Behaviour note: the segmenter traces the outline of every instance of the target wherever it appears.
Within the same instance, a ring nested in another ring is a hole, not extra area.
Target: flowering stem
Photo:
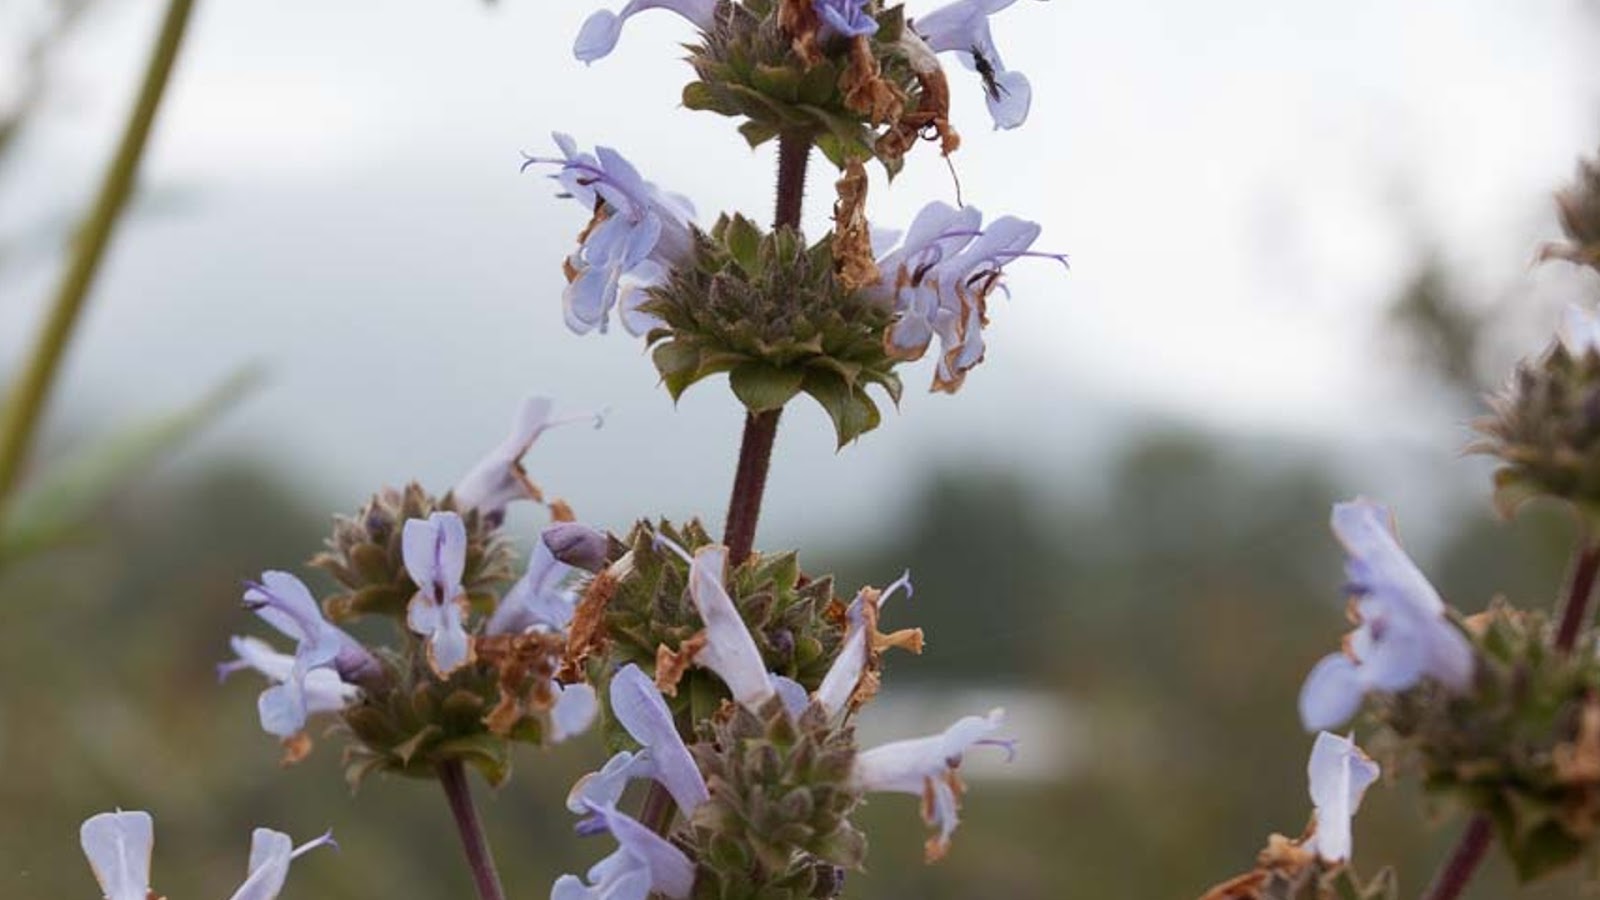
[[[1600,572],[1600,544],[1589,540],[1586,534],[1580,537],[1578,548],[1575,552],[1572,575],[1566,600],[1562,610],[1554,645],[1558,651],[1565,652],[1572,649],[1585,623],[1596,577]]]
[[[1440,869],[1433,882],[1423,896],[1423,900],[1454,900],[1460,896],[1476,872],[1492,843],[1493,833],[1491,820],[1485,815],[1480,814],[1473,817],[1444,867]]]
[[[729,548],[729,565],[739,565],[751,552],[781,412],[781,408],[758,413],[747,412],[734,483],[729,502],[724,541]],[[774,227],[798,228],[801,219],[807,165],[812,147],[811,137],[802,133],[784,133],[779,137]]]
[[[506,900],[499,878],[489,844],[476,810],[463,763],[456,758],[437,764],[438,776],[457,826],[480,900]]]
[[[116,149],[87,218],[76,235],[70,259],[24,369],[16,379],[0,413],[0,520],[4,513],[5,503],[18,481],[63,356],[107,246],[134,187],[140,162],[190,17],[194,0],[170,0],[145,72],[144,78]]]
[[[1572,574],[1553,644],[1557,653],[1566,653],[1572,649],[1585,624],[1596,578],[1600,573],[1600,544],[1590,539],[1586,531],[1580,535],[1572,566]],[[1453,900],[1463,892],[1487,853],[1493,841],[1492,821],[1481,813],[1472,819],[1451,855],[1424,896],[1424,900]]]

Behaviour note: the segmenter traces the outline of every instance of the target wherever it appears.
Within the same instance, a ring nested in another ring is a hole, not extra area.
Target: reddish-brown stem
[[[1554,643],[1556,649],[1563,652],[1571,650],[1587,621],[1590,601],[1596,577],[1600,572],[1600,544],[1590,541],[1586,535],[1580,537],[1579,549],[1575,553],[1572,573],[1565,603],[1562,608]]]
[[[491,850],[473,801],[464,765],[460,760],[454,759],[438,764],[438,776],[462,840],[463,846],[480,900],[506,900],[496,868]]]
[[[652,781],[639,812],[638,821],[658,834],[665,836],[670,829],[676,810],[676,803],[665,787],[658,782]]]
[[[724,539],[729,549],[729,565],[737,565],[747,558],[752,550],[780,415],[780,409],[759,413],[747,412],[734,484],[730,498]]]
[[[763,412],[747,412],[733,487],[731,493],[725,525],[724,543],[729,547],[729,565],[737,565],[747,558],[752,550],[780,416],[782,408]],[[779,136],[774,227],[798,228],[802,214],[806,173],[813,142],[807,134],[785,133]]]
[[[1471,820],[1451,855],[1423,896],[1423,900],[1453,900],[1461,896],[1485,857],[1492,843],[1493,833],[1492,823],[1486,815],[1479,814]]]

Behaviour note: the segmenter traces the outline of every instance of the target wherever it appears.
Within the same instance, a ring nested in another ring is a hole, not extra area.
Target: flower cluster
[[[298,760],[311,749],[305,726],[312,715],[336,713],[357,744],[347,753],[353,780],[383,768],[421,775],[451,759],[471,760],[493,781],[503,780],[508,770],[507,740],[559,741],[586,728],[598,706],[587,684],[564,684],[554,677],[577,597],[571,586],[583,566],[595,566],[604,553],[605,536],[575,522],[558,521],[541,531],[522,576],[508,586],[507,546],[499,533],[509,503],[543,498],[519,462],[541,432],[553,425],[593,418],[553,419],[549,400],[535,397],[520,408],[511,433],[440,500],[415,487],[378,495],[359,516],[339,522],[327,553],[315,560],[350,590],[319,604],[307,585],[290,572],[268,571],[245,589],[244,606],[296,643],[293,654],[280,653],[259,638],[240,636],[231,639],[236,658],[219,666],[220,676],[252,668],[270,682],[258,701],[262,728],[285,743],[288,761]],[[368,649],[330,619],[348,620],[375,613],[394,620],[400,647]],[[565,504],[551,503],[559,519],[566,515]]]

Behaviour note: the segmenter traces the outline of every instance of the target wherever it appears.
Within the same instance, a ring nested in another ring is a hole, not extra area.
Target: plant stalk
[[[737,566],[747,558],[752,550],[780,416],[782,408],[759,413],[747,412],[733,488],[731,492],[726,521],[724,541],[729,549],[729,564]],[[774,226],[798,229],[802,215],[807,164],[812,150],[811,137],[801,133],[785,133],[779,136]]]
[[[135,186],[138,169],[180,47],[193,6],[193,0],[170,0],[146,69],[144,78],[116,149],[87,218],[75,236],[71,256],[21,374],[16,377],[0,415],[0,521],[21,474],[65,352],[106,249]]]
[[[1552,645],[1558,653],[1570,653],[1586,623],[1596,578],[1600,573],[1600,544],[1590,539],[1586,529],[1581,529],[1574,553],[1571,576]],[[1424,900],[1453,900],[1461,895],[1476,872],[1493,842],[1492,821],[1480,813],[1472,819],[1449,858],[1424,896]]]
[[[1423,900],[1455,900],[1460,897],[1477,871],[1492,843],[1493,837],[1492,823],[1486,815],[1479,814],[1473,817],[1449,858],[1423,896]]]
[[[505,900],[505,894],[500,882],[490,847],[474,804],[464,765],[459,759],[452,759],[438,764],[438,776],[460,835],[479,900]]]

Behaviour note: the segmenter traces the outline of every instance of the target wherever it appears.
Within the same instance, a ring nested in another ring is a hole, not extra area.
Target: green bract
[[[696,230],[692,259],[675,268],[666,283],[653,288],[643,308],[666,323],[648,335],[656,367],[675,400],[689,386],[713,374],[727,371],[734,393],[752,413],[779,409],[801,391],[815,399],[832,418],[840,447],[881,423],[881,413],[865,388],[875,383],[898,404],[902,386],[882,337],[892,318],[891,311],[840,285],[835,278],[829,239],[807,248],[799,232],[784,227],[767,234],[744,217],[722,216],[709,234]]]
[[[1568,500],[1590,515],[1600,512],[1600,354],[1591,348],[1575,354],[1559,341],[1539,358],[1521,364],[1507,388],[1491,401],[1492,414],[1476,422],[1476,428],[1487,438],[1473,448],[1499,457],[1504,464],[1495,474],[1496,504],[1504,512],[1511,512],[1522,500],[1544,494]]]
[[[1585,854],[1600,831],[1600,704],[1600,666],[1593,636],[1580,641],[1569,655],[1550,648],[1548,622],[1541,614],[1519,612],[1499,603],[1472,621],[1479,662],[1474,689],[1469,696],[1451,697],[1433,682],[1375,701],[1374,716],[1390,732],[1398,762],[1420,768],[1427,790],[1446,795],[1490,816],[1521,880],[1530,881]]]
[[[720,4],[715,26],[706,33],[705,42],[691,48],[690,61],[699,77],[683,89],[684,106],[747,120],[738,129],[753,148],[786,132],[812,141],[834,164],[842,167],[847,160],[879,157],[892,176],[902,164],[900,156],[876,152],[877,127],[868,114],[849,106],[842,84],[851,67],[848,42],[837,37],[822,44],[820,58],[809,63],[794,52],[792,38],[779,24],[778,3],[768,0],[749,0],[741,4]],[[920,88],[898,44],[906,23],[900,6],[878,13],[879,31],[867,41],[885,84],[906,97],[903,105],[914,108]]]
[[[460,513],[469,538],[463,585],[475,609],[492,610],[497,594],[494,588],[510,580],[513,573],[510,547],[476,510],[459,511],[450,495],[439,501],[414,482],[402,490],[386,487],[353,516],[336,516],[333,534],[325,542],[326,549],[312,558],[309,564],[330,574],[346,591],[323,600],[325,614],[336,623],[376,613],[404,620],[407,604],[417,589],[406,570],[402,550],[402,532],[407,519],[425,519],[434,511],[454,511]]]
[[[834,896],[838,889],[833,869],[859,869],[866,856],[866,838],[848,819],[862,798],[849,782],[856,751],[851,728],[832,729],[821,706],[813,705],[795,721],[775,697],[759,716],[732,704],[701,727],[701,741],[690,748],[708,783],[711,798],[696,809],[691,821],[701,867],[694,896],[722,900],[745,897],[778,900]]]

